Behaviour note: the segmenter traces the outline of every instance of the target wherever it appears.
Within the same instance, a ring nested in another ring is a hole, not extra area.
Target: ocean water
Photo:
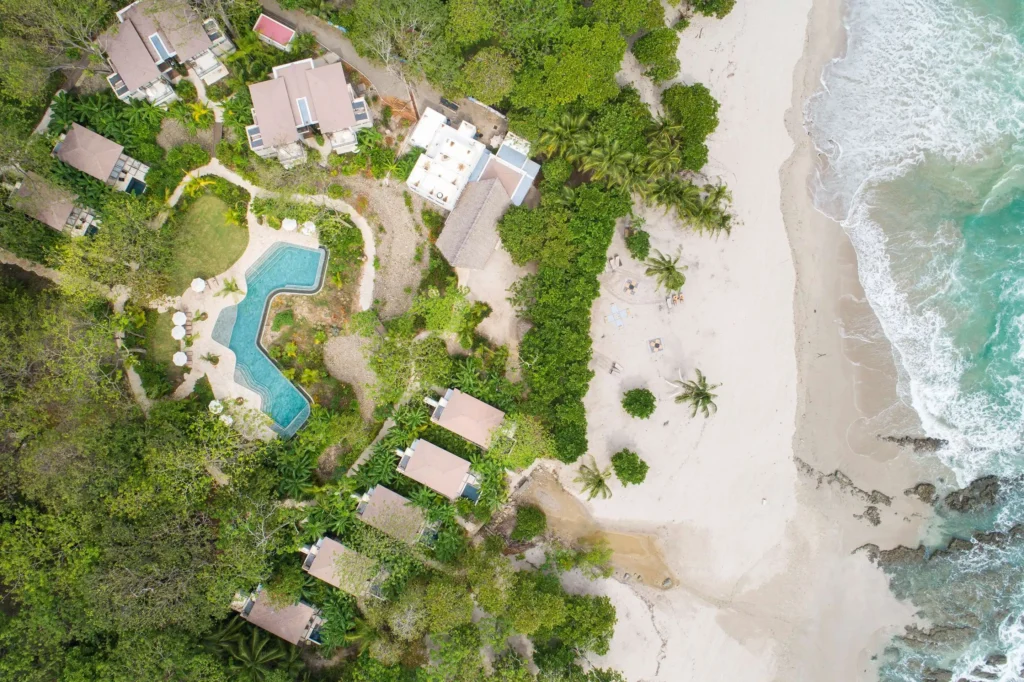
[[[814,183],[817,207],[841,223],[855,246],[862,285],[900,364],[900,395],[917,410],[926,433],[949,443],[935,455],[954,471],[961,486],[986,473],[1015,478],[1024,474],[1024,0],[846,0],[847,49],[823,73],[821,90],[806,103],[806,124],[816,146],[829,161]],[[888,568],[895,594],[912,601],[934,625],[945,628],[941,638],[916,643],[897,638],[880,657],[882,680],[925,680],[934,669],[952,671],[952,680],[1024,680],[1024,537],[1008,536],[921,563]],[[940,518],[945,536],[969,537],[972,530],[1005,531],[1024,522],[1024,494],[1017,483],[1006,484],[997,509],[978,518]]]

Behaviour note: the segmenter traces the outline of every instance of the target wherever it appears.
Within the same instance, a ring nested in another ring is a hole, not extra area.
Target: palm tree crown
[[[679,380],[668,382],[679,391],[674,397],[676,403],[688,403],[691,407],[691,416],[696,416],[697,412],[701,411],[706,419],[718,409],[713,399],[718,396],[712,391],[722,384],[708,384],[707,379],[700,370],[695,369],[696,380],[684,380],[680,371]]]
[[[608,467],[603,471],[598,467],[593,457],[590,457],[590,464],[581,464],[575,482],[582,483],[582,492],[588,495],[588,500],[592,500],[598,496],[605,499],[611,496],[611,490],[608,484],[608,480],[611,475],[611,467]]]
[[[668,291],[678,291],[686,283],[686,278],[682,271],[688,268],[684,265],[679,267],[678,262],[681,256],[669,257],[657,250],[653,250],[655,255],[649,258],[646,262],[647,267],[646,274],[655,278],[659,286]]]

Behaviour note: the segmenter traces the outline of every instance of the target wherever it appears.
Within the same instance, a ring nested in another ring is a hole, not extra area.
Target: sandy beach
[[[922,471],[913,453],[881,438],[919,435],[912,411],[898,399],[893,355],[860,289],[853,250],[840,227],[813,209],[809,189],[818,159],[803,128],[803,101],[819,87],[821,68],[844,47],[839,0],[741,2],[724,21],[695,18],[681,39],[682,83],[704,82],[722,104],[719,129],[710,139],[709,178],[721,178],[731,187],[738,224],[732,237],[715,241],[681,231],[674,217],[644,210],[654,249],[681,254],[688,267],[684,304],[669,308],[617,234],[610,253],[623,257],[622,267],[605,273],[592,321],[595,376],[586,399],[591,452],[602,467],[623,446],[637,451],[652,467],[644,485],[626,488],[613,481],[613,497],[585,504],[602,529],[656,537],[672,587],[666,590],[638,580],[621,561],[612,580],[576,584],[576,588],[612,597],[620,617],[610,654],[593,662],[621,669],[629,680],[871,680],[883,645],[913,619],[913,607],[892,597],[884,574],[855,549],[866,543],[916,545],[931,508],[903,491],[936,473]],[[718,414],[706,420],[673,403],[670,381],[699,369],[718,384]],[[632,420],[619,405],[623,390],[644,386],[659,397],[658,409],[648,421]],[[562,484],[573,491],[574,466],[557,470]],[[608,318],[614,308],[627,311],[622,328]],[[635,294],[625,291],[626,279],[640,283]],[[660,340],[662,351],[651,352],[652,340]]]

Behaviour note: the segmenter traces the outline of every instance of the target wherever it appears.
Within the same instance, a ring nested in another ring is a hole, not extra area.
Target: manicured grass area
[[[168,269],[170,294],[181,294],[195,277],[207,278],[220,274],[237,261],[247,246],[249,237],[247,228],[233,224],[228,220],[229,210],[228,204],[216,196],[208,194],[196,199],[183,214],[173,217],[175,231],[172,262]]]
[[[171,331],[174,325],[172,318],[173,311],[162,313],[152,310],[146,310],[146,324],[144,330],[145,339],[143,346],[146,352],[137,368],[148,393],[152,392],[156,394],[149,397],[159,397],[180,384],[184,377],[184,369],[173,366],[172,355],[181,349],[180,342],[172,338]],[[159,375],[165,376],[170,385],[163,389],[158,389],[155,384],[160,383]]]

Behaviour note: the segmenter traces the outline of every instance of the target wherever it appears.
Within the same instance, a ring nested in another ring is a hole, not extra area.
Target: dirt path
[[[368,366],[364,350],[371,340],[358,336],[336,336],[328,340],[323,349],[324,363],[329,373],[335,378],[351,385],[358,401],[361,417],[370,422],[375,407],[371,389],[376,382],[376,376]]]

